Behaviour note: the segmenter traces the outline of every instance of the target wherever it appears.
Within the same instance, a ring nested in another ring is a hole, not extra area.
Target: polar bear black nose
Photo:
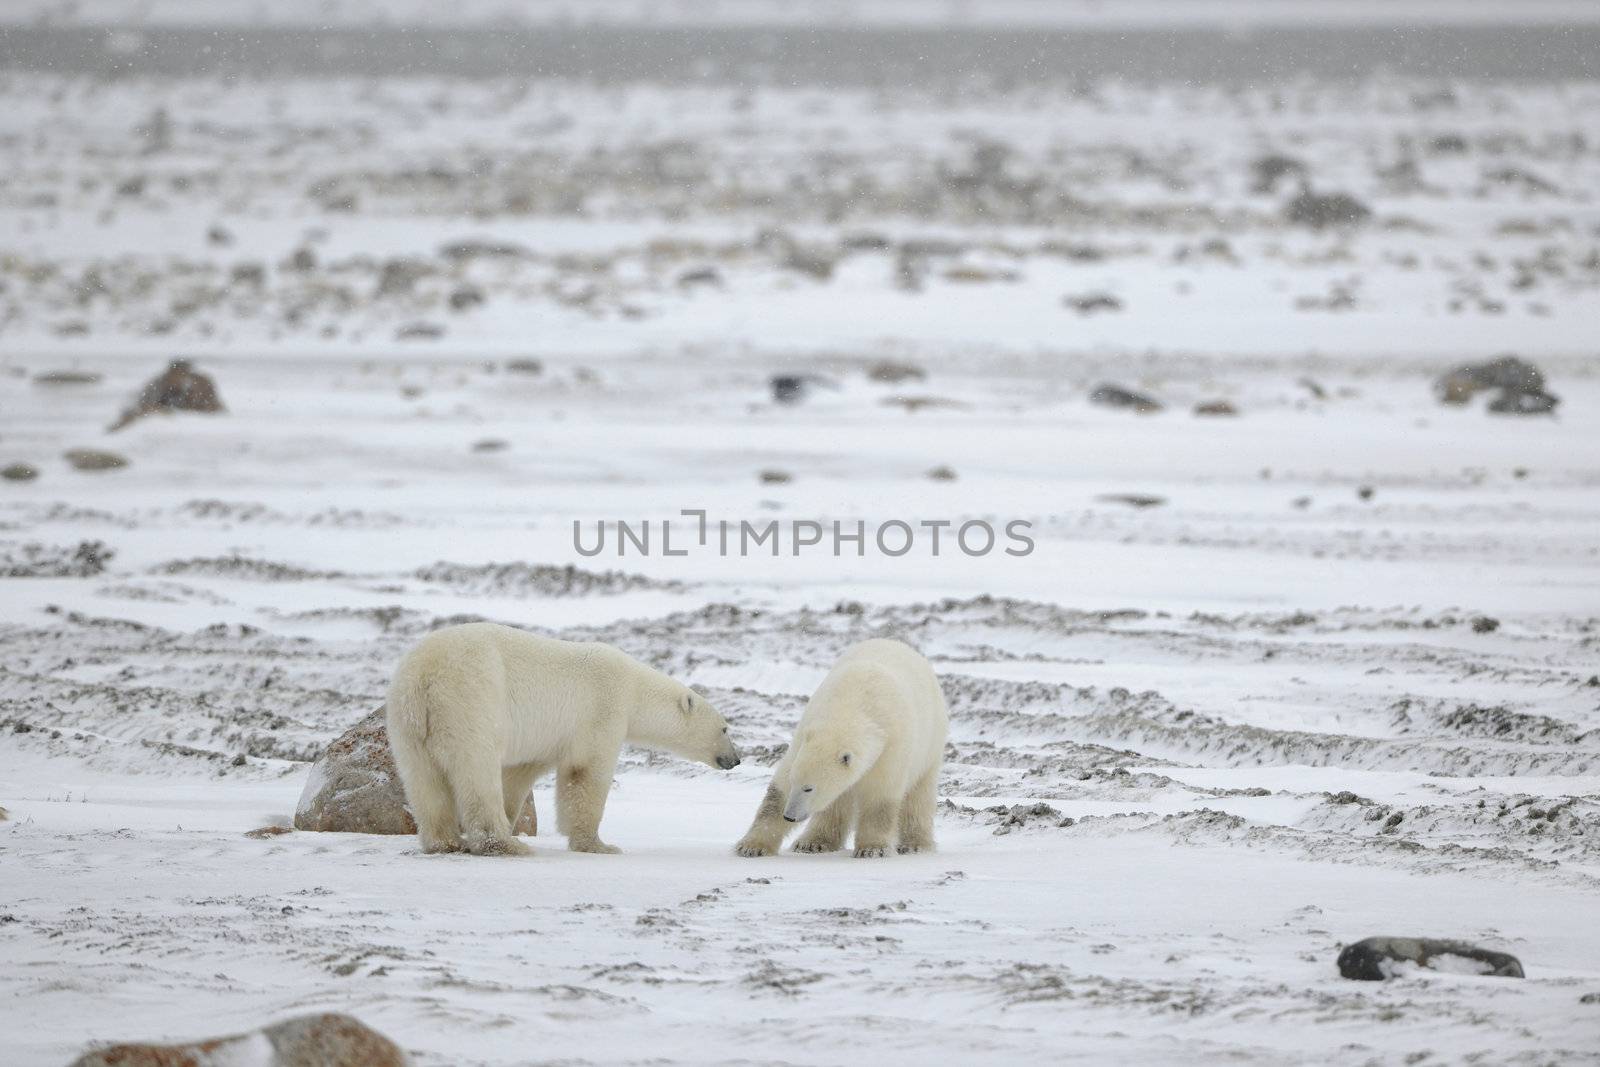
[[[726,770],[732,769],[740,765],[741,759],[737,757],[719,756],[716,761],[718,768]]]

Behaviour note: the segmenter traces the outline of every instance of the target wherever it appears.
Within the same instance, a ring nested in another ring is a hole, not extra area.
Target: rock
[[[941,465],[929,470],[926,475],[929,479],[937,481],[953,481],[957,479],[957,474],[954,469],[946,465]]]
[[[1492,617],[1484,616],[1478,616],[1472,619],[1471,623],[1473,631],[1477,633],[1491,633],[1495,631],[1499,628],[1500,624],[1499,620]]]
[[[508,373],[513,373],[531,376],[536,376],[543,373],[543,366],[542,361],[532,358],[518,358],[509,360],[504,363],[504,370]]]
[[[687,270],[679,274],[676,280],[677,287],[685,290],[700,286],[715,288],[723,288],[723,280],[720,273],[715,267],[707,267]]]
[[[268,825],[246,832],[244,836],[251,839],[262,840],[291,833],[292,828],[279,825]]]
[[[511,447],[510,442],[503,439],[493,438],[486,438],[476,442],[470,447],[473,453],[496,453],[506,451]]]
[[[330,744],[313,765],[294,816],[294,829],[306,831],[347,832],[378,834],[415,834],[416,826],[405,802],[403,788],[387,739],[384,708],[379,707]],[[530,794],[514,829],[517,834],[536,835],[538,822]]]
[[[63,453],[64,457],[73,468],[80,471],[101,471],[117,469],[127,466],[129,461],[124,457],[116,453],[90,449],[74,449]]]
[[[1357,497],[1363,501],[1370,501],[1375,495],[1375,487],[1364,485],[1357,488]]]
[[[443,337],[445,333],[444,328],[437,324],[426,322],[415,322],[398,327],[395,334],[396,340],[404,341],[411,340],[436,340]]]
[[[889,384],[896,384],[908,381],[920,381],[926,378],[926,370],[914,364],[886,359],[876,362],[867,368],[867,377],[872,381]]]
[[[775,469],[765,469],[760,471],[758,476],[761,483],[771,485],[786,484],[792,481],[792,475],[788,472]]]
[[[1232,403],[1226,400],[1216,400],[1198,403],[1192,411],[1196,416],[1217,417],[1233,417],[1238,415],[1238,411]]]
[[[1281,154],[1274,153],[1254,159],[1250,165],[1252,192],[1259,194],[1270,194],[1276,192],[1278,183],[1285,178],[1291,178],[1303,183],[1309,176],[1309,171],[1306,165],[1298,159]]]
[[[781,404],[795,404],[802,400],[806,392],[807,381],[803,376],[793,375],[775,375],[770,380],[770,384],[773,400]]]
[[[1166,503],[1166,498],[1158,495],[1127,493],[1129,494],[1101,494],[1095,498],[1100,501],[1110,503],[1117,503],[1141,509],[1159,506]]]
[[[1121,300],[1110,294],[1102,292],[1093,292],[1080,294],[1068,294],[1063,297],[1063,305],[1081,315],[1087,315],[1102,311],[1120,311],[1123,306]]]
[[[1319,194],[1305,188],[1287,203],[1284,210],[1287,221],[1292,224],[1305,226],[1315,230],[1359,225],[1371,217],[1372,211],[1362,202],[1351,195],[1343,193]]]
[[[1481,391],[1498,390],[1500,394],[1487,406],[1490,412],[1516,414],[1542,414],[1552,412],[1559,403],[1559,398],[1547,392],[1542,372],[1533,364],[1509,354],[1485,362],[1462,364],[1436,379],[1433,387],[1436,398],[1443,404],[1466,405]]]
[[[25,463],[13,463],[0,470],[0,478],[10,481],[16,481],[21,482],[34,480],[39,474],[37,468]]]
[[[450,295],[448,301],[450,307],[453,311],[462,312],[486,303],[486,296],[479,287],[472,285],[462,285],[454,290]]]
[[[208,243],[215,247],[230,247],[234,242],[234,236],[227,228],[219,224],[214,224],[208,229],[207,236]]]
[[[123,412],[119,419],[108,428],[108,432],[116,432],[138,419],[154,413],[190,412],[214,414],[225,411],[212,378],[195,370],[187,359],[173,359],[162,373],[148,382],[132,405]]]
[[[1450,973],[1522,978],[1524,974],[1521,964],[1513,955],[1485,949],[1462,941],[1421,938],[1389,937],[1371,937],[1345,947],[1338,956],[1337,965],[1342,977],[1354,980],[1384,980],[1393,976],[1398,966],[1407,962],[1426,968]]]
[[[202,1067],[225,1064],[250,1064],[256,1067],[407,1067],[410,1061],[404,1050],[386,1037],[350,1016],[331,1013],[296,1017],[253,1032],[177,1045],[123,1044],[88,1052],[73,1063],[70,1067]]]
[[[1142,414],[1162,411],[1163,405],[1152,397],[1112,384],[1100,384],[1089,395],[1089,402],[1103,406],[1130,409]]]
[[[43,372],[34,376],[32,380],[34,385],[43,386],[68,386],[97,384],[103,379],[100,374],[92,372],[70,371]]]

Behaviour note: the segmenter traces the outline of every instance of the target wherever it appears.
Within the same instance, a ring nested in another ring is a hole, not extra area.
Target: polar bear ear
[[[852,758],[850,753],[843,753],[840,758],[840,763],[845,766],[849,766]]]
[[[692,713],[694,706],[694,692],[686,690],[681,697],[679,702],[680,708],[685,714]]]

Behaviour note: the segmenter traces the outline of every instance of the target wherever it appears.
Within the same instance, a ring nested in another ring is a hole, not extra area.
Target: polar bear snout
[[[784,810],[783,817],[786,822],[795,823],[803,821],[809,817],[808,798],[802,791],[797,790],[790,797]]]
[[[715,760],[716,765],[719,769],[726,770],[730,770],[740,765],[742,759],[736,750],[729,753],[719,754]]]

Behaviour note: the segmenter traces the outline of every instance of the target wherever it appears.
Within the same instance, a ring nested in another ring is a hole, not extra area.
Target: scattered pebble
[[[953,481],[957,479],[957,472],[952,468],[946,465],[942,465],[931,469],[926,473],[928,478],[937,481]]]
[[[1233,417],[1239,414],[1237,408],[1230,402],[1226,400],[1215,400],[1198,403],[1192,412],[1197,416],[1224,417]]]
[[[1164,406],[1153,397],[1113,384],[1101,384],[1090,392],[1089,402],[1102,406],[1129,409],[1141,414],[1160,412]]]
[[[22,463],[13,463],[0,470],[0,478],[10,481],[22,482],[31,481],[38,477],[39,471],[30,464]]]
[[[130,463],[124,456],[113,452],[90,449],[72,449],[63,454],[67,462],[75,469],[81,471],[102,471],[123,468]]]

